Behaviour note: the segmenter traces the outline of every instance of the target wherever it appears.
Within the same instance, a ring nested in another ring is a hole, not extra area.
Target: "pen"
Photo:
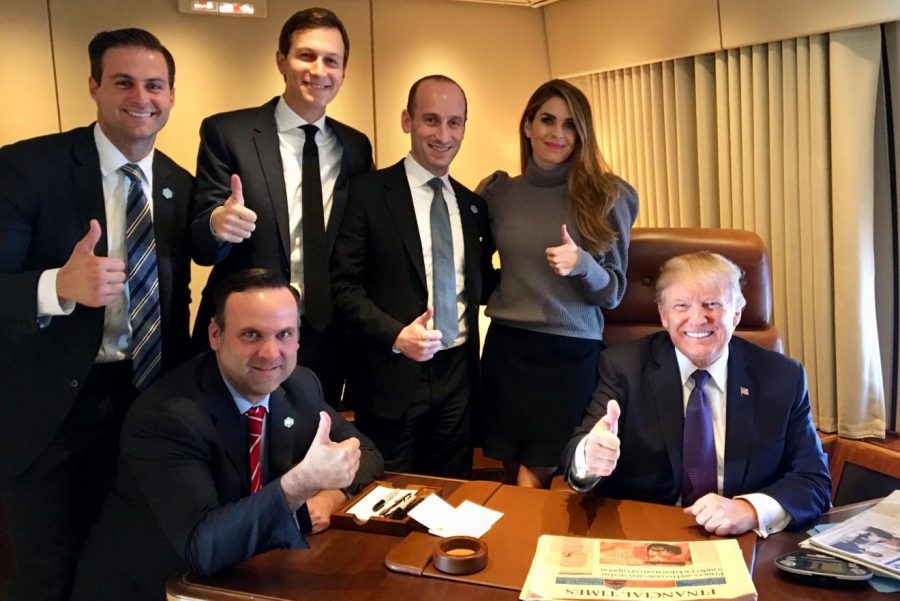
[[[382,509],[378,514],[383,517],[392,511],[414,494],[415,493],[408,492],[407,493],[391,504],[387,507]]]
[[[396,508],[388,517],[392,519],[403,519],[419,504],[424,500],[427,495],[415,498],[410,502],[404,506]]]
[[[386,495],[386,496],[375,503],[371,510],[372,512],[376,512],[382,508],[386,503],[392,501],[399,493],[401,489],[396,489]]]

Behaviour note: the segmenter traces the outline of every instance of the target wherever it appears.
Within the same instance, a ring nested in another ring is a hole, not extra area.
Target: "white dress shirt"
[[[310,123],[292,111],[282,96],[275,106],[275,118],[279,142],[286,196],[288,205],[291,252],[290,259],[291,282],[300,292],[302,313],[305,296],[303,266],[302,222],[302,153],[307,134],[299,127]],[[327,126],[324,114],[320,119],[312,123],[319,128],[316,138],[318,149],[324,216],[326,228],[330,217],[333,201],[333,193],[339,173],[343,151],[341,144],[331,128]]]
[[[433,292],[434,288],[430,212],[435,190],[427,183],[435,176],[419,164],[410,154],[404,159],[404,166],[411,193],[422,248],[428,292],[428,306],[433,308]],[[446,174],[440,178],[443,183],[442,191],[449,215],[456,277],[458,336],[448,348],[459,346],[466,340],[467,330],[465,317],[466,301],[464,273],[465,257],[462,226],[458,203],[448,177]],[[428,322],[428,328],[433,328],[433,319]]]
[[[127,251],[125,237],[126,203],[130,180],[120,169],[123,165],[131,163],[112,143],[103,132],[99,125],[95,123],[93,134],[99,157],[106,223],[106,233],[109,257],[118,258],[127,264]],[[105,307],[103,336],[96,362],[101,363],[131,359],[131,328],[129,312],[129,291],[126,283],[124,294]],[[60,305],[56,289],[56,281],[59,268],[44,271],[40,276],[38,290],[38,317],[42,326],[48,325],[50,317],[71,314],[75,306],[74,300]],[[153,163],[154,149],[148,155],[136,162],[143,173],[142,188],[149,202],[152,218]]]

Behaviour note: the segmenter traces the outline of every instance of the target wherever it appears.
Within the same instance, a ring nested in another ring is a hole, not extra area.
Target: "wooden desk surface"
[[[330,529],[320,534],[309,537],[311,549],[302,551],[272,551],[253,558],[212,579],[204,580],[190,574],[170,580],[167,586],[168,599],[186,599],[212,601],[231,601],[248,598],[287,601],[312,601],[342,599],[365,601],[420,601],[461,598],[471,601],[512,601],[518,599],[518,591],[435,578],[395,573],[384,567],[384,559],[403,539],[393,536]],[[866,601],[877,594],[869,587],[849,591],[827,589],[792,583],[782,576],[772,562],[775,557],[793,549],[806,535],[783,532],[758,542],[753,573],[761,601],[788,599],[819,601],[836,601],[843,600]],[[420,476],[393,475],[390,479],[400,485],[411,482],[439,484],[446,498],[464,483],[454,480],[424,479]],[[833,511],[824,521],[845,519],[863,507],[853,506]]]

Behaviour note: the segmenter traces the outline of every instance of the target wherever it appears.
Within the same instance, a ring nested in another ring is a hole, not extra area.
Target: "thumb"
[[[234,199],[235,203],[240,205],[244,205],[244,199],[242,191],[242,183],[239,175],[235,174],[231,174],[231,195]]]
[[[95,247],[101,236],[101,229],[99,223],[95,218],[90,221],[89,229],[85,236],[78,242],[75,249],[79,254],[93,256]]]
[[[609,400],[607,404],[607,414],[600,420],[604,425],[605,429],[616,436],[618,431],[618,421],[620,416],[621,410],[616,400]]]
[[[566,224],[561,224],[561,236],[563,245],[570,244],[574,243],[571,237],[568,233]]]
[[[417,323],[423,327],[427,327],[427,323],[431,318],[433,314],[433,309],[430,307],[428,307],[425,312],[415,319],[414,322]]]
[[[330,415],[324,411],[319,412],[320,419],[313,443],[326,444],[331,442],[330,436],[331,422]]]

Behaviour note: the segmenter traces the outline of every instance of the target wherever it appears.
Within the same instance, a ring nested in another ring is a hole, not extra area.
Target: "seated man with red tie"
[[[825,456],[811,419],[805,372],[799,362],[732,336],[746,302],[741,291],[741,270],[729,260],[708,251],[673,257],[662,266],[656,285],[658,310],[664,330],[623,346],[610,348],[601,355],[597,387],[584,419],[566,449],[566,476],[571,487],[580,492],[592,491],[610,497],[682,505],[701,527],[718,535],[737,535],[754,529],[761,537],[814,519],[829,508],[831,483]]]
[[[211,350],[187,362],[142,394],[128,413],[122,432],[120,457],[115,487],[91,534],[79,564],[73,600],[165,600],[165,579],[188,569],[209,575],[272,548],[309,548],[305,535],[326,529],[331,513],[351,494],[382,474],[383,460],[371,442],[325,403],[320,382],[309,369],[297,366],[298,332],[298,293],[279,275],[263,268],[236,272],[221,282],[215,298],[215,315],[208,328]]]

